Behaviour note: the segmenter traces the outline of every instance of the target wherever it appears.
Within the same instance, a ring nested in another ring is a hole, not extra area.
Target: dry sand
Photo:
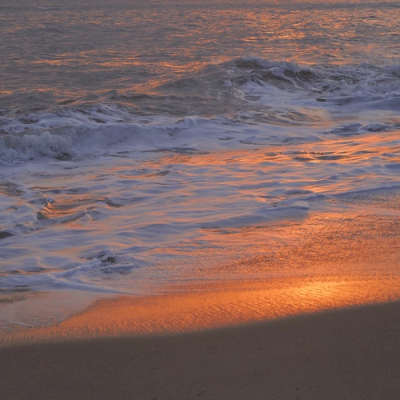
[[[352,399],[400,399],[400,302],[361,307],[279,319],[273,321],[195,333],[129,338],[117,338],[57,343],[41,343],[4,348],[0,350],[0,396],[2,400],[23,399],[61,399],[141,399],[193,399],[202,398],[219,400],[280,399]]]

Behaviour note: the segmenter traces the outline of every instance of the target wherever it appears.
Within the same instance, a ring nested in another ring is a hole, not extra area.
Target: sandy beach
[[[395,302],[278,319],[273,321],[194,333],[91,340],[72,342],[44,343],[8,347],[0,350],[0,375],[1,399],[40,399],[193,399],[197,398],[222,399],[397,399],[400,392],[400,302]]]

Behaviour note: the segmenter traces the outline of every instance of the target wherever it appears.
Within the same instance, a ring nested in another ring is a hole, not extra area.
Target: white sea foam
[[[288,107],[288,105],[318,108],[332,112],[334,108],[342,114],[350,113],[359,113],[366,109],[381,109],[397,111],[399,107],[400,90],[399,65],[395,64],[381,67],[367,64],[340,66],[320,66],[304,67],[288,62],[273,62],[255,57],[246,57],[236,61],[236,67],[232,71],[232,75],[240,71],[239,80],[243,81],[243,71],[246,71],[244,84],[236,90],[237,95],[254,102],[275,107]],[[346,106],[344,110],[338,107]]]
[[[76,112],[72,112],[69,121],[70,125],[54,127],[53,118],[44,117],[38,125],[49,125],[45,128],[33,126],[28,130],[18,133],[7,133],[0,137],[0,160],[5,164],[16,164],[33,160],[43,157],[51,157],[62,160],[72,159],[77,157],[107,155],[113,152],[117,153],[123,151],[139,152],[148,151],[172,151],[184,153],[188,152],[207,151],[211,149],[231,149],[243,147],[243,145],[278,144],[290,141],[305,142],[319,140],[316,134],[311,134],[305,130],[297,132],[285,131],[279,128],[268,134],[269,127],[261,128],[253,127],[247,124],[239,124],[234,120],[224,117],[209,119],[198,117],[186,117],[180,120],[169,118],[138,118],[131,121],[118,123],[110,122],[100,124],[98,123],[79,124],[74,120]],[[9,130],[17,130],[18,124],[10,124]]]

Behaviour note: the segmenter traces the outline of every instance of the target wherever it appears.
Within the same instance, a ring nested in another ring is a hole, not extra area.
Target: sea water
[[[127,294],[140,296],[204,282],[308,276],[398,276],[400,240],[400,4],[396,1],[291,1],[101,0],[81,1],[3,0],[0,9],[0,329],[9,331],[19,326],[38,326],[60,320],[101,298]]]

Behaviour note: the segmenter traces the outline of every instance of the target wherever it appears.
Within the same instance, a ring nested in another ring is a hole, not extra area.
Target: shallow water
[[[156,294],[174,286],[231,280],[331,276],[398,277],[399,266],[400,180],[400,67],[399,4],[395,2],[249,2],[244,5],[237,2],[200,3],[192,2],[77,2],[49,3],[16,1],[0,5],[1,24],[0,61],[0,292],[0,328],[9,330],[21,325],[37,326],[62,319],[103,296]]]

